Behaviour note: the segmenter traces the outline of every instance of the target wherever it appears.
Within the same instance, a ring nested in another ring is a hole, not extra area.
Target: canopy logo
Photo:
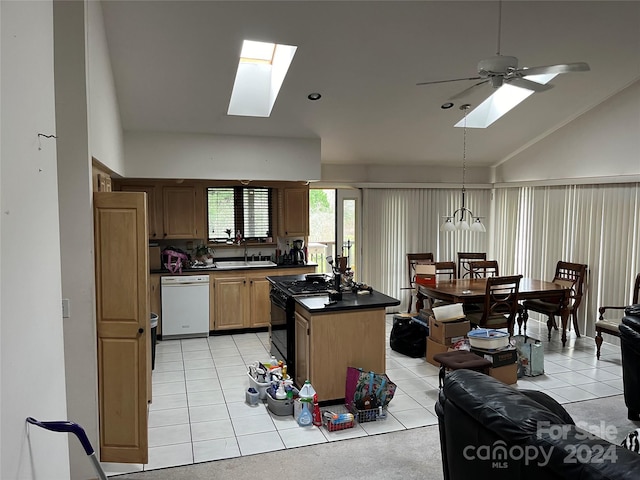
[[[470,445],[466,446],[463,450],[463,455],[466,460],[478,460],[492,462],[492,468],[504,469],[508,468],[508,461],[524,462],[524,465],[536,465],[540,467],[545,467],[549,462],[554,446],[550,446],[546,451],[543,446],[538,447],[533,445],[519,445],[507,446],[506,442],[502,440],[497,440],[491,445],[482,445],[478,446]]]

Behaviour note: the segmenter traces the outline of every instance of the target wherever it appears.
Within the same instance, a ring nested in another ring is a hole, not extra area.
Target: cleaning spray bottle
[[[319,407],[317,394],[314,394],[313,401],[313,412],[312,416],[313,420],[313,425],[320,427],[322,424],[322,419],[321,412]]]

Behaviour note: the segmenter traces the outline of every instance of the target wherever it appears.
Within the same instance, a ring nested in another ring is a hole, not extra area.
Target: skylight
[[[500,87],[491,95],[466,116],[466,126],[469,128],[486,128],[527,98],[534,93],[532,90],[513,86],[506,83]],[[536,75],[526,76],[527,79],[538,83],[545,84],[552,80],[558,74],[546,74],[542,75]],[[464,118],[454,125],[457,127],[464,127]]]
[[[262,117],[269,117],[296,50],[295,46],[244,40],[239,60],[236,76],[228,110],[228,115]]]

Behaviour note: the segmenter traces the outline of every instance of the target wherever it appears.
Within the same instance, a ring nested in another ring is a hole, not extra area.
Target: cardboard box
[[[435,366],[439,367],[441,365],[433,359],[434,355],[439,353],[443,353],[449,351],[449,346],[441,344],[435,341],[428,337],[427,336],[426,358],[427,362],[428,362]]]
[[[424,285],[436,285],[436,272],[434,264],[418,264],[415,266],[416,276],[416,283]]]
[[[453,322],[440,322],[431,317],[429,320],[429,337],[434,341],[441,344],[448,345],[452,344],[457,337],[465,337],[471,329],[469,320],[465,320]]]
[[[149,255],[148,253],[149,269],[152,270],[158,270],[162,268],[161,255],[161,250],[159,246],[149,246]]]
[[[489,375],[499,380],[508,385],[517,383],[517,363],[512,363],[514,364],[489,369]]]
[[[470,351],[492,362],[492,367],[496,368],[512,364],[517,362],[518,352],[516,348],[512,347],[502,350],[495,350],[489,351],[471,347]]]

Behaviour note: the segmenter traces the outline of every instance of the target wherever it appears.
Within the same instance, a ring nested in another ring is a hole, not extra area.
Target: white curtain
[[[598,314],[598,307],[602,305],[625,305],[630,302],[633,281],[640,268],[640,183],[620,184],[508,188],[496,190],[494,217],[494,250],[496,259],[500,262],[501,274],[520,273],[528,277],[552,279],[557,261],[561,260],[586,264],[588,271],[583,302],[579,310],[579,325],[581,333],[590,336],[595,334],[594,324]]]
[[[472,232],[440,232],[439,228],[445,215],[450,215],[461,206],[461,189],[363,189],[363,235],[362,248],[363,254],[361,281],[373,285],[376,289],[401,300],[403,304],[394,311],[406,311],[409,293],[400,289],[409,285],[406,254],[432,252],[436,261],[457,261],[457,251],[486,252],[488,243],[488,235]],[[467,190],[465,201],[466,205],[476,215],[489,217],[491,203],[491,190]],[[491,227],[490,218],[484,218],[483,222],[489,231]]]

